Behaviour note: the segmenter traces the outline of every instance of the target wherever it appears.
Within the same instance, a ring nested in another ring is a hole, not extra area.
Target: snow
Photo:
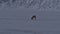
[[[60,8],[60,0],[0,0],[0,8],[13,7],[21,7],[30,8],[41,9],[45,9],[56,8],[54,9]]]
[[[0,33],[3,34],[60,34],[60,11],[58,10],[51,10],[53,9],[47,10],[42,10],[32,9],[28,8],[30,9],[24,8],[3,8],[1,9],[0,10]],[[37,17],[37,20],[35,21],[33,21],[30,19],[33,14],[34,16],[34,13]]]
[[[0,8],[0,34],[60,34],[60,11],[59,8],[60,8],[59,6],[59,3],[58,2],[59,2],[59,0],[58,1],[57,0],[52,0],[50,1],[50,0],[47,1],[47,0],[45,1],[44,0],[36,0],[34,1],[34,0],[27,0],[27,1],[26,0],[24,1],[24,0],[18,0],[18,1],[16,0],[16,1],[13,0],[14,1],[13,3],[11,2],[12,0],[8,2],[7,0],[5,1],[5,3],[4,3],[4,0],[3,0],[3,3],[0,4],[1,8]],[[36,15],[37,17],[36,21],[31,20],[31,16]],[[30,8],[31,6],[32,8]],[[51,7],[50,9],[49,7]],[[53,1],[55,1],[53,2]],[[17,7],[17,6],[19,6]],[[29,2],[28,1],[29,1]],[[41,1],[41,2],[40,2]],[[56,2],[56,3],[55,2]],[[54,3],[55,3],[55,4]],[[20,4],[20,5],[19,5]]]

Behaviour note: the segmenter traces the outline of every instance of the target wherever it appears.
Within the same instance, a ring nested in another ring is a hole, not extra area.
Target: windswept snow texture
[[[60,34],[60,10],[58,10],[60,7],[60,0],[0,0],[0,34]],[[31,20],[31,16],[34,16],[32,15],[36,15],[37,18],[36,21]],[[10,7],[11,7],[11,8],[10,9]],[[16,8],[15,9],[15,7],[16,7]],[[33,10],[33,8],[34,8],[34,9]],[[36,8],[38,9],[35,9]],[[39,9],[41,10],[38,10]]]
[[[28,8],[30,9],[22,8],[3,8],[5,9],[0,9],[0,34],[60,34],[60,11],[58,10],[38,10],[32,9]],[[37,17],[36,21],[31,20],[31,16],[33,15],[36,15]]]
[[[60,9],[60,0],[0,0],[0,8],[4,8],[13,7],[22,7],[27,8],[40,9],[52,9],[50,8],[56,9]]]

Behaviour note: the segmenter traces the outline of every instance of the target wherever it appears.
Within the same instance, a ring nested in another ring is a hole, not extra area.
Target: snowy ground
[[[60,34],[60,11],[58,10],[54,10],[56,9],[52,10],[53,9],[48,10],[38,10],[34,9],[20,8],[15,8],[17,9],[13,8],[2,8],[4,9],[0,9],[0,34]],[[36,15],[37,16],[37,20],[35,21],[33,21],[30,19],[32,15]]]
[[[60,0],[0,0],[0,34],[60,34]],[[37,20],[36,21],[32,21],[31,19],[31,15],[32,16],[35,15],[37,16]],[[24,7],[22,8],[19,7]]]

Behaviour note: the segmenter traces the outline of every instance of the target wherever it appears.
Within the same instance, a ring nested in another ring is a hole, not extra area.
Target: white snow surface
[[[56,9],[60,9],[60,0],[0,0],[0,8],[4,8],[11,7],[22,7],[29,8],[42,9],[49,9],[53,8]]]
[[[0,34],[60,34],[60,0],[15,0],[17,1],[13,0],[0,0]],[[34,15],[38,16],[37,17],[36,21],[31,20],[31,17]],[[13,2],[12,3],[12,1],[13,1]]]
[[[60,11],[55,9],[50,9],[46,10],[42,9],[40,10],[34,9],[28,8],[30,9],[24,8],[4,8],[0,9],[0,34],[60,34]],[[32,21],[31,18],[32,15],[36,15],[37,17],[36,21]]]

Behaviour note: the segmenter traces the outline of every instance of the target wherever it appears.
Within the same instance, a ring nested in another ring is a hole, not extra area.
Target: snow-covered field
[[[57,1],[57,0],[53,0],[53,1],[52,0],[51,1],[49,0],[48,1],[46,0],[45,2],[44,0],[35,0],[35,1],[34,0],[27,0],[27,1],[26,0],[24,1],[24,0],[18,0],[18,1],[13,0],[13,3],[12,2],[6,0],[5,1],[3,0],[4,1],[0,0],[0,34],[60,34],[60,9],[59,8],[60,8],[60,3],[59,0]],[[36,21],[31,20],[31,16],[36,15],[37,17]],[[14,9],[13,7],[15,7]],[[2,3],[2,2],[4,2]],[[21,7],[23,7],[21,8]],[[11,0],[12,1],[12,0]],[[2,1],[2,2],[1,1]],[[11,8],[10,8],[11,7]],[[18,7],[18,8],[17,7]],[[32,7],[32,8],[31,8]]]
[[[47,10],[38,10],[34,9],[20,8],[4,8],[0,10],[0,33],[3,34],[60,34],[60,11],[58,10],[51,10],[53,9]],[[37,20],[36,21],[32,21],[31,18],[32,15],[36,15],[37,16]]]

